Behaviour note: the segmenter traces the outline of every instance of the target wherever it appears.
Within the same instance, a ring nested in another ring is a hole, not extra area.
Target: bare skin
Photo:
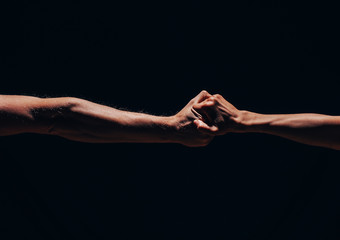
[[[213,135],[223,135],[229,132],[237,132],[241,133],[254,132],[270,134],[282,137],[305,144],[340,150],[340,116],[332,116],[312,113],[290,114],[261,114],[248,111],[239,110],[221,96],[222,95],[216,94],[193,106],[194,112],[195,110],[200,118],[193,121],[201,133]]]
[[[96,143],[110,143],[127,142],[150,143],[178,143],[192,147],[205,146],[212,140],[213,136],[203,133],[197,129],[193,122],[197,117],[192,110],[193,105],[198,104],[211,96],[205,91],[203,91],[194,98],[179,112],[173,116],[155,116],[147,114],[133,112],[123,111],[81,99],[69,97],[59,98],[41,98],[26,96],[0,95],[0,136],[4,136],[23,133],[33,133],[55,135],[76,141]]]

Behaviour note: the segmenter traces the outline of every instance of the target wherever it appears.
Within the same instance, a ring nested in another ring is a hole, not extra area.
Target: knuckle
[[[215,104],[216,104],[218,100],[215,94],[214,96],[213,94],[212,98],[211,96],[209,100]]]
[[[215,99],[222,99],[222,95],[218,94],[213,95],[217,98]]]
[[[205,90],[202,90],[201,93],[203,95],[207,95],[209,93]]]

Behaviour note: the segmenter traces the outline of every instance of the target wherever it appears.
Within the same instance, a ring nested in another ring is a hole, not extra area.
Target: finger
[[[205,134],[212,135],[216,135],[218,131],[218,127],[214,126],[210,126],[201,120],[195,120],[194,123],[199,131]]]
[[[213,119],[212,118],[209,113],[209,111],[205,111],[209,109],[202,108],[200,109],[201,108],[196,109],[192,107],[192,111],[198,119],[203,121],[207,123],[211,123]]]
[[[194,101],[194,103],[198,103],[202,102],[212,96],[211,94],[204,90],[203,90],[193,99]]]
[[[200,103],[198,103],[193,106],[193,110],[199,114],[203,116],[203,120],[208,123],[212,123],[214,118],[216,117],[216,115],[215,110],[211,107],[213,107],[215,103],[208,98],[204,101]]]
[[[203,116],[194,109],[192,107],[191,110],[192,112],[196,117],[197,118],[202,120],[203,118]]]
[[[207,98],[207,99],[199,103],[194,104],[193,107],[196,110],[201,110],[209,108],[215,104],[215,102],[209,98]]]

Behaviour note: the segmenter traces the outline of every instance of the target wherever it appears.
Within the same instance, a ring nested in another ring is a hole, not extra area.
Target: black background
[[[16,2],[1,8],[1,94],[20,94],[44,97],[70,96],[83,98],[103,104],[160,115],[173,115],[203,89],[221,94],[238,108],[263,113],[283,113],[314,112],[336,115],[340,114],[338,87],[339,46],[337,8],[331,1],[314,2],[310,1],[232,1],[226,3],[197,1],[125,1],[111,2],[68,1]],[[337,151],[307,146],[273,136],[257,134],[231,134],[216,138],[207,148],[189,148],[173,144],[90,144],[73,142],[56,137],[26,134],[1,138],[1,164],[0,233],[3,239],[274,239],[339,239],[340,190],[339,155]]]

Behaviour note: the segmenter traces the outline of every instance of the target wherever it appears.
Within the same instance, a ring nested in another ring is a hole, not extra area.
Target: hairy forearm
[[[174,123],[174,117],[162,117],[139,113],[124,111],[76,98],[69,97],[61,98],[40,98],[28,96],[20,96],[0,95],[0,135],[3,136],[24,133],[35,133],[57,135],[68,139],[85,142],[177,142],[176,127]]]
[[[245,111],[241,111],[241,123],[243,132],[254,132],[265,133],[275,135],[306,144],[330,148],[340,150],[340,116],[331,116],[327,115],[306,113],[307,114],[261,114]]]
[[[70,107],[64,111],[54,120],[54,124],[49,128],[49,133],[67,138],[73,140],[87,142],[103,143],[124,142],[153,142],[157,143],[164,142],[176,142],[175,126],[173,117],[166,117],[154,116],[142,113],[123,111],[117,109],[80,99],[73,98],[71,101]]]

